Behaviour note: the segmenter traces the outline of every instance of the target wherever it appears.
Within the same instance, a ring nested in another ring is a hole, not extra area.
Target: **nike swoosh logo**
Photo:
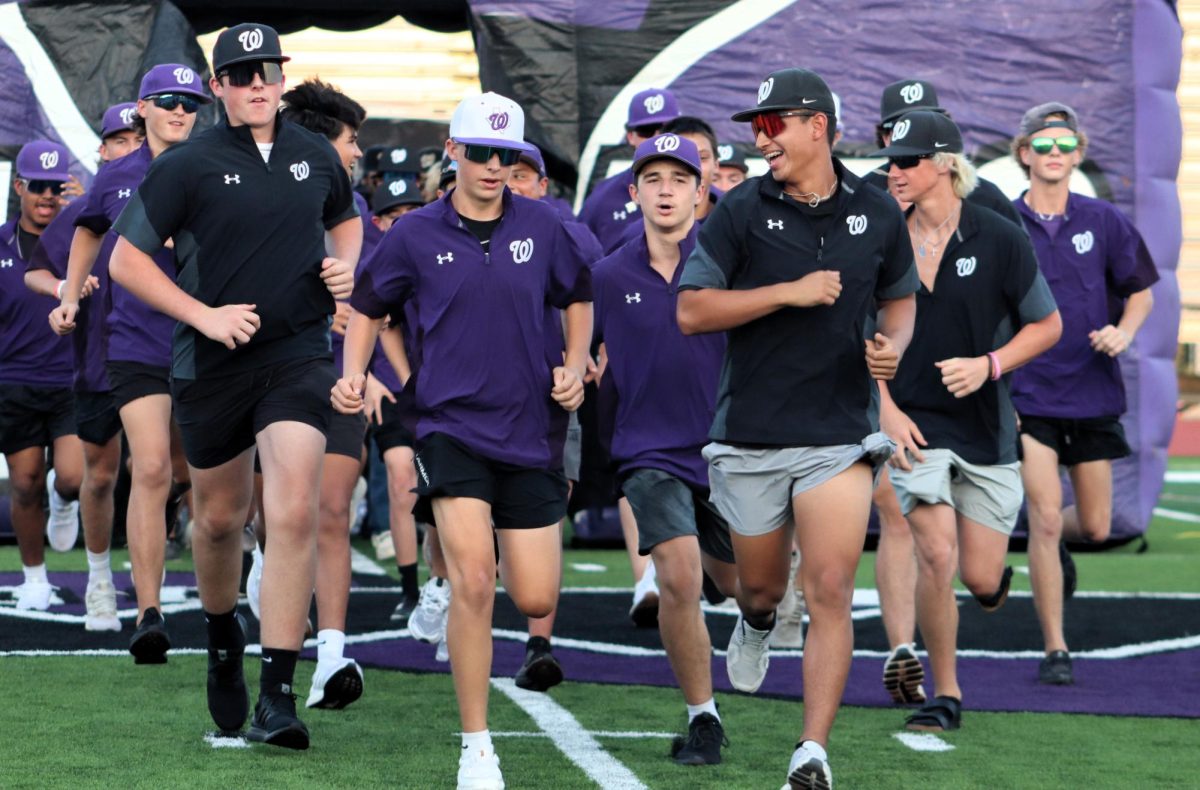
[[[802,99],[802,104],[806,104],[805,105],[813,103],[817,101],[816,99]]]
[[[949,144],[942,143],[938,143],[934,143],[935,148],[940,148],[949,146],[947,145]]]

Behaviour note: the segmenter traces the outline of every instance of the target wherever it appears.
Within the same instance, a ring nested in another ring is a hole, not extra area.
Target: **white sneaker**
[[[372,536],[371,541],[374,548],[376,560],[383,561],[394,559],[396,555],[393,539],[390,531],[383,531]]]
[[[362,670],[354,659],[344,658],[338,661],[318,661],[312,680],[311,690],[306,702],[307,708],[341,709],[358,699],[362,694],[364,686]]]
[[[731,684],[735,689],[749,693],[756,692],[764,680],[769,664],[769,648],[768,643],[771,630],[761,631],[746,624],[740,612],[728,646],[726,658],[727,673]]]
[[[798,551],[793,551],[789,573],[787,591],[776,612],[776,624],[770,639],[770,647],[798,649],[804,646],[803,619],[807,612],[806,603],[802,589],[796,586],[796,578],[800,563],[800,555]]]
[[[435,661],[443,663],[448,663],[449,659],[448,642],[444,639],[438,642],[437,649],[435,653]]]
[[[119,632],[122,627],[117,615],[116,589],[110,581],[101,581],[93,582],[89,581],[86,590],[85,598],[86,606],[85,631],[108,631]]]
[[[432,576],[421,588],[417,607],[408,619],[408,629],[413,638],[430,643],[444,642],[451,594],[450,586],[447,580]]]
[[[787,781],[780,790],[831,790],[833,786],[833,781],[828,761],[812,752],[803,744],[795,749],[789,765]]]
[[[500,770],[499,759],[493,749],[482,750],[478,749],[467,750],[464,746],[460,759],[457,780],[457,790],[504,790],[505,784]]]
[[[635,625],[640,628],[650,628],[657,627],[658,621],[659,590],[656,583],[656,571],[652,561],[647,564],[643,575],[634,588],[633,599],[629,614]]]
[[[260,612],[260,598],[264,559],[261,549],[256,544],[252,552],[253,558],[251,570],[247,578],[246,588],[249,605],[254,616],[261,621]]]
[[[74,548],[79,535],[79,501],[68,502],[59,495],[54,486],[56,475],[52,468],[47,477],[47,485],[49,496],[50,514],[47,526],[47,537],[52,549],[59,552],[67,552]]]
[[[49,582],[38,581],[24,583],[16,589],[17,596],[16,609],[21,610],[29,610],[46,611],[50,608],[53,588]]]

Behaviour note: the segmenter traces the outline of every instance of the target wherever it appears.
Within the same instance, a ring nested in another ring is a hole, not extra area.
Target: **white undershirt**
[[[256,143],[258,149],[263,159],[264,163],[269,163],[269,158],[273,147],[273,143]]]

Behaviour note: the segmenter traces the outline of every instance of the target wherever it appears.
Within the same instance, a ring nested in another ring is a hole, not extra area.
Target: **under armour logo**
[[[760,84],[757,95],[758,104],[761,104],[770,94],[773,88],[774,82],[773,77],[769,77]]]
[[[14,264],[14,259],[9,258],[0,260],[0,268],[11,268]]]
[[[640,292],[636,292],[632,294],[626,294],[625,299],[627,304],[637,303],[641,302]]]
[[[664,95],[659,94],[655,94],[645,98],[643,102],[646,112],[652,114],[660,112],[664,109],[665,103]]]
[[[846,221],[851,235],[860,235],[867,229],[868,221],[866,215],[851,215],[847,217]]]
[[[249,52],[261,48],[263,44],[263,32],[259,27],[254,29],[240,33],[238,39],[245,51]]]
[[[495,112],[487,118],[492,129],[498,131],[506,129],[509,123],[509,116],[507,112]]]
[[[623,210],[618,211],[613,211],[613,221],[625,221],[627,218],[627,212]]]
[[[40,154],[40,163],[43,170],[48,170],[54,168],[58,163],[59,159],[59,155],[57,151],[50,151]]]
[[[403,148],[392,149],[390,153],[390,159],[393,164],[400,164],[407,160],[407,150]]]
[[[532,238],[527,238],[523,240],[510,242],[509,248],[513,258],[513,262],[517,264],[527,263],[531,260],[534,248],[534,244]]]
[[[388,187],[388,190],[391,195],[397,197],[403,194],[407,191],[407,182],[403,180],[397,180],[390,183]]]
[[[240,184],[240,174],[224,174],[224,181],[226,185],[233,184]]]
[[[117,195],[119,199],[125,199],[131,197],[131,189],[128,188],[118,189]]]
[[[181,67],[174,69],[173,73],[178,85],[191,85],[195,80],[195,74],[190,68],[184,67]]]
[[[924,86],[920,83],[912,83],[901,88],[899,92],[901,97],[906,104],[912,104],[922,99],[923,97]]]
[[[783,220],[767,219],[767,225],[768,229],[773,230],[781,230],[784,228],[784,224]]]
[[[723,144],[718,146],[718,160],[724,162],[732,159],[734,152],[732,145]]]
[[[894,141],[899,140],[905,137],[909,131],[911,124],[911,120],[905,119],[895,124],[891,139]]]
[[[301,161],[301,162],[290,165],[289,169],[296,181],[302,181],[309,177],[310,171],[309,164],[305,161]]]
[[[962,277],[966,277],[970,275],[975,271],[977,263],[976,258],[973,256],[969,258],[959,258],[955,263],[958,276]]]
[[[453,262],[454,258],[452,252],[447,252],[445,255],[439,254],[436,256],[438,265],[442,265],[448,262]]]
[[[136,112],[136,107],[129,107],[120,111],[120,117],[123,124],[131,124]]]
[[[1094,242],[1094,237],[1092,232],[1089,230],[1083,233],[1077,234],[1072,237],[1072,241],[1078,254],[1082,255],[1087,253],[1093,248]]]
[[[680,144],[679,136],[672,134],[664,134],[654,139],[654,146],[659,153],[667,153],[672,152],[678,149]]]

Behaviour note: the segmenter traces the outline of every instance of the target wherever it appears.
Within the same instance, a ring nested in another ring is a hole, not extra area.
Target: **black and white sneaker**
[[[399,624],[403,627],[407,625],[412,614],[417,607],[419,602],[419,598],[404,594],[390,616],[391,622]]]
[[[171,647],[170,638],[165,626],[165,621],[156,607],[148,607],[144,613],[142,618],[130,640],[129,651],[133,655],[135,664],[164,664],[168,661],[166,653]]]
[[[722,762],[721,747],[730,745],[721,723],[717,717],[707,713],[700,713],[692,719],[688,726],[688,733],[686,737],[676,736],[671,745],[671,757],[678,765],[716,765]]]
[[[1071,600],[1075,593],[1077,588],[1077,571],[1076,564],[1066,546],[1064,541],[1060,541],[1059,548],[1059,555],[1062,572],[1063,600],[1065,602]]]
[[[883,671],[883,685],[895,704],[920,704],[926,702],[926,696],[922,685],[924,678],[923,666],[915,653],[915,643],[899,645],[891,651],[885,663]]]
[[[243,660],[246,641],[246,624],[242,614],[235,614],[237,624],[235,644],[226,648],[208,648],[207,702],[210,714],[222,732],[239,732],[249,714],[249,704],[243,669]]]
[[[831,772],[827,759],[820,757],[806,746],[807,741],[796,748],[790,761],[787,782],[780,790],[831,790],[833,783]]]
[[[247,740],[297,750],[306,750],[309,745],[309,733],[306,726],[296,715],[295,694],[290,693],[290,686],[283,686],[284,693],[265,693],[260,696],[255,708],[254,718],[246,735]]]
[[[528,690],[543,692],[561,683],[564,676],[562,667],[552,653],[549,641],[543,637],[530,637],[527,643],[527,651],[525,661],[515,677],[515,683],[518,687]]]
[[[1071,657],[1067,651],[1058,650],[1050,653],[1041,660],[1039,667],[1039,683],[1053,685],[1074,685],[1073,670]]]

